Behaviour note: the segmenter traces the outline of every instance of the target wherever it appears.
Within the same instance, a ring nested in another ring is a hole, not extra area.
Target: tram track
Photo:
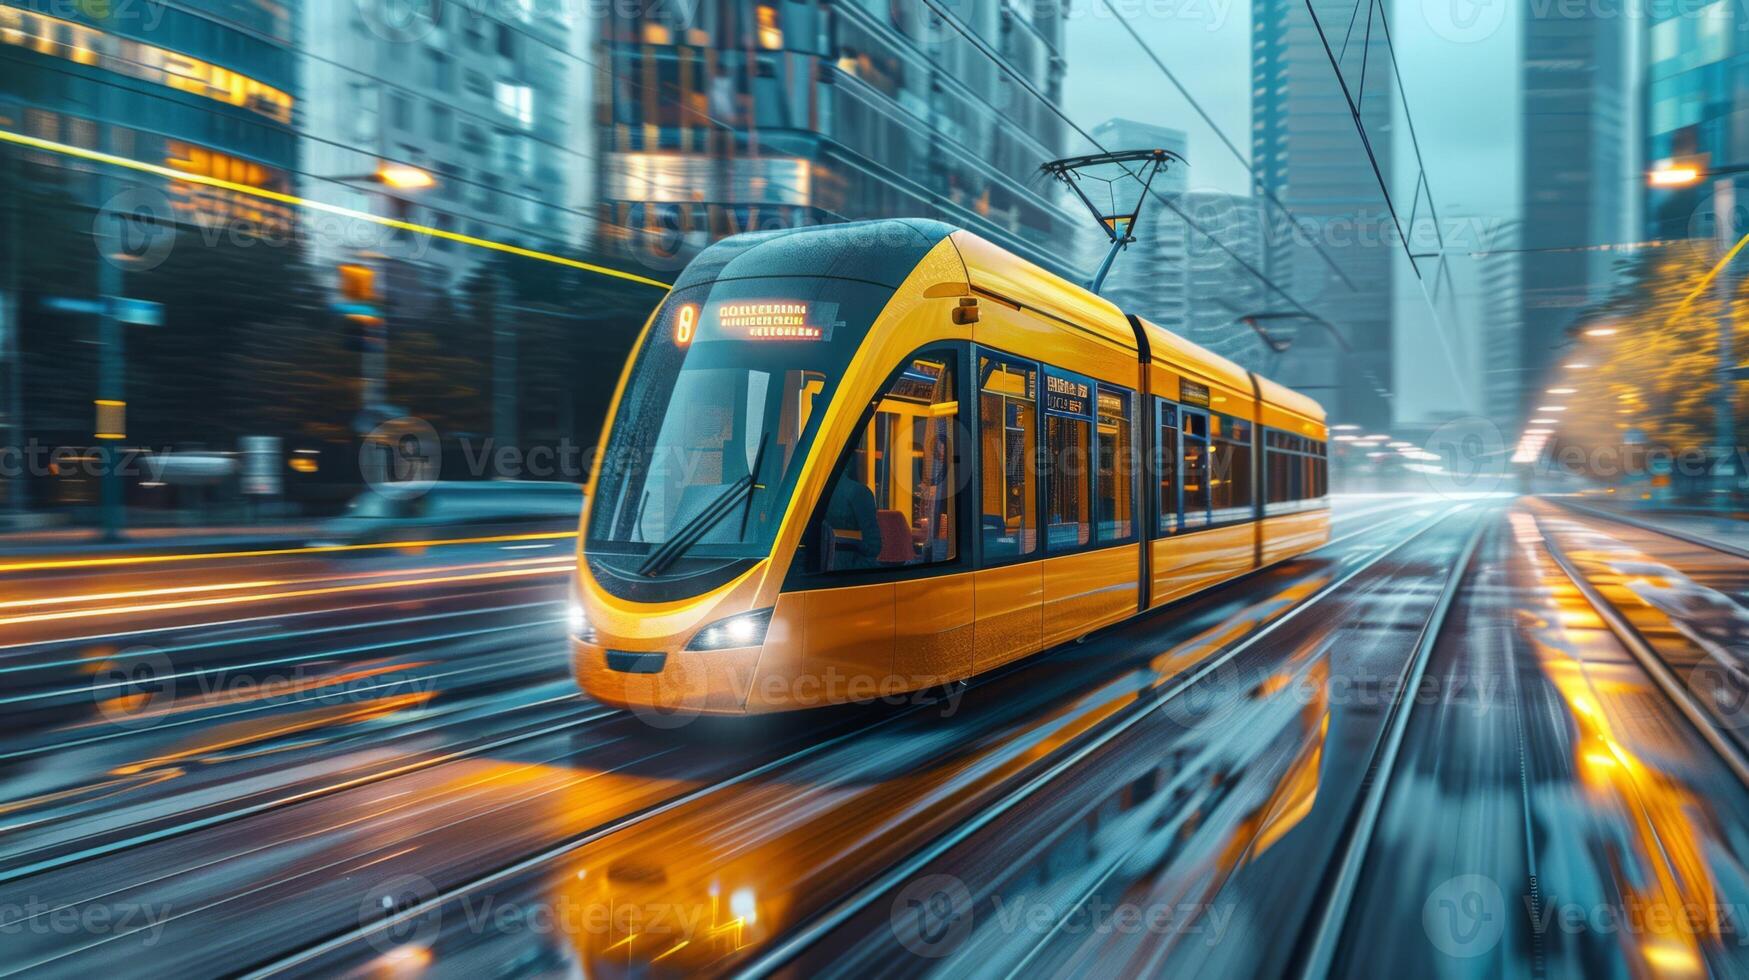
[[[1542,499],[1579,514],[1616,523],[1709,549],[1740,559],[1749,560],[1749,551],[1716,540],[1668,526],[1639,519],[1627,514],[1585,505],[1564,497],[1549,496]]]
[[[472,738],[423,750],[419,760],[386,764],[373,774],[345,778],[320,787],[303,786],[292,790],[280,789],[265,800],[238,806],[231,810],[152,829],[126,839],[7,867],[0,863],[0,883],[241,819],[277,808],[303,802],[509,746],[547,734],[549,729],[539,728],[523,734],[506,737]],[[383,643],[212,668],[198,673],[221,673],[279,666],[432,642],[432,638],[418,636]],[[318,692],[303,698],[268,702],[211,716],[164,723],[151,728],[154,735],[174,726],[188,726],[233,720],[247,715],[296,708],[300,702],[317,702],[328,696]],[[382,624],[386,626],[549,607],[558,603],[524,603],[517,606],[447,612],[427,617],[407,617]],[[245,637],[166,648],[164,654],[253,643],[257,638]],[[74,739],[71,744],[88,744],[102,740],[138,737],[138,730],[126,729],[86,739]],[[276,639],[330,634],[355,628],[351,624],[284,634]],[[351,696],[420,680],[414,677],[348,690]],[[92,688],[88,685],[66,691],[30,695],[24,697],[91,696]],[[44,753],[49,746],[0,754],[0,761]],[[441,725],[390,733],[399,738],[426,734]],[[1332,540],[1329,545],[1337,545],[1376,528],[1362,528]],[[612,710],[589,714],[575,723],[592,722],[618,713]],[[506,716],[524,713],[532,706],[518,704],[501,713]],[[518,624],[475,632],[496,632],[531,625]],[[441,639],[452,640],[459,637],[453,633]],[[558,698],[561,703],[580,699]]]
[[[435,901],[442,902],[463,893],[491,887],[493,883],[642,822],[662,813],[756,778],[851,739],[867,735],[875,729],[930,706],[927,701],[904,713],[883,718],[873,726],[854,728],[825,741],[817,741],[752,768],[745,769],[644,810],[629,813],[577,838],[547,849],[488,876],[467,881],[438,895]],[[180,835],[296,804],[352,787],[343,784],[226,814],[214,814],[213,824],[187,825],[175,829],[172,834],[140,838],[104,851],[110,854],[174,835]],[[1363,534],[1378,534],[1402,524],[1411,524],[1425,519],[1425,512],[1400,513],[1380,523],[1356,530],[1332,540],[1331,545],[1343,544]],[[477,752],[495,751],[550,733],[538,730],[481,746]],[[288,969],[309,956],[319,956],[333,944],[344,945],[357,937],[344,936],[277,965]],[[1408,539],[1363,559],[1364,565],[1352,571],[1355,575],[1392,552]],[[973,682],[990,683],[1027,663],[1023,661]],[[599,724],[620,713],[610,712],[577,720],[573,724]],[[421,769],[455,760],[451,757],[436,759]],[[385,779],[405,772],[389,771],[379,778]],[[1437,517],[1422,528],[1416,535],[1439,522]],[[1331,586],[1336,587],[1352,578],[1350,574]],[[377,928],[389,928],[393,923],[376,923]],[[418,909],[409,909],[407,914],[418,915]],[[85,859],[99,855],[86,854]]]
[[[766,977],[785,969],[829,934],[866,913],[905,882],[916,879],[941,858],[1029,800],[1073,774],[1079,766],[1197,684],[1248,651],[1253,650],[1284,627],[1337,594],[1352,581],[1403,550],[1467,507],[1441,514],[1328,583],[1300,603],[1239,642],[1228,646],[1173,680],[1146,703],[1089,734],[1078,745],[1068,748],[1051,765],[1027,778],[998,799],[980,808],[978,814],[890,867],[858,891],[802,924],[798,929],[736,971],[748,977]],[[1093,894],[1098,882],[1081,899]]]
[[[1717,754],[1720,760],[1745,787],[1749,789],[1749,752],[1737,727],[1725,725],[1709,711],[1680,678],[1647,638],[1590,580],[1551,533],[1538,521],[1543,543],[1549,555],[1608,629],[1691,724],[1697,733]],[[1737,554],[1734,550],[1700,541],[1692,541],[1729,554]],[[1682,540],[1690,540],[1680,535],[1669,534]],[[1656,533],[1664,533],[1654,528],[1645,528]]]
[[[1302,937],[1299,976],[1310,979],[1329,975],[1352,903],[1354,893],[1366,861],[1415,706],[1415,693],[1420,689],[1435,647],[1444,629],[1452,607],[1464,585],[1484,537],[1492,530],[1492,521],[1478,521],[1448,575],[1433,608],[1416,641],[1397,688],[1398,694],[1387,717],[1385,735],[1376,746],[1367,768],[1365,792],[1338,847],[1335,865],[1326,873],[1319,918],[1308,924]]]
[[[747,771],[739,772],[695,790],[543,850],[496,871],[440,891],[431,898],[392,915],[258,967],[252,975],[265,975],[309,968],[349,948],[465,898],[498,887],[551,864],[598,841],[627,831],[661,816],[799,763],[828,749],[868,735],[931,708],[935,702],[924,702],[883,718],[872,725],[847,731],[823,742],[815,742]],[[1403,524],[1424,524],[1411,537],[1439,523],[1444,514],[1431,517],[1420,511],[1395,515],[1384,522],[1357,529],[1332,540],[1329,545],[1343,544],[1363,535],[1384,533]],[[972,680],[974,688],[994,684],[1009,674],[1026,669],[1033,662],[1028,658]],[[1388,546],[1360,560],[1356,574],[1394,551],[1398,545]],[[1335,586],[1350,579],[1345,575]]]

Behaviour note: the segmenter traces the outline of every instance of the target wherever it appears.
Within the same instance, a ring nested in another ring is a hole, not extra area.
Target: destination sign
[[[1102,388],[1098,393],[1098,414],[1097,421],[1102,428],[1112,427],[1127,419],[1130,412],[1130,399],[1126,396]]]
[[[1082,418],[1092,418],[1092,385],[1089,380],[1078,376],[1054,373],[1047,369],[1045,376],[1045,411],[1049,414]]]
[[[791,300],[737,300],[712,304],[705,314],[705,324],[711,335],[709,339],[774,341],[830,341],[837,316],[838,303]]]
[[[1183,404],[1207,408],[1210,404],[1210,391],[1207,386],[1180,377],[1180,396],[1179,401]]]

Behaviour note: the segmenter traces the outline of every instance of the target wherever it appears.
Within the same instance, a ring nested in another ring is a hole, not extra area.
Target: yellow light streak
[[[485,249],[537,260],[667,290],[670,284],[649,277],[518,246],[382,216],[205,175],[187,173],[164,166],[0,129],[0,141],[149,174],[180,182],[212,187],[304,209],[336,215],[386,227],[453,241]]]
[[[319,596],[361,591],[371,591],[476,581],[550,575],[559,570],[551,567],[535,567],[451,576],[440,576],[305,589],[255,595],[227,596],[110,607],[68,610],[0,618],[0,626],[81,618],[109,617]]]
[[[372,550],[425,548],[454,545],[553,540],[575,538],[577,531],[528,533],[467,538],[365,543],[360,544],[304,546],[289,548],[161,555],[140,555],[97,558],[63,559],[0,563],[0,573],[79,568],[110,567],[130,565],[330,553]]]
[[[1726,265],[1730,263],[1749,241],[1749,234],[1746,234],[1713,266],[1694,289],[1687,295],[1666,320],[1666,327],[1672,322],[1699,296],[1703,294]]]
[[[95,593],[82,593],[60,596],[46,596],[0,601],[0,609],[22,608],[152,598],[220,591],[234,591],[300,585],[315,581],[382,579],[405,573],[392,569],[343,575],[321,576],[313,578],[291,578],[251,580]],[[421,569],[421,574],[428,575],[465,571],[478,571],[485,568],[526,567],[535,565],[570,564],[571,558],[548,557]]]

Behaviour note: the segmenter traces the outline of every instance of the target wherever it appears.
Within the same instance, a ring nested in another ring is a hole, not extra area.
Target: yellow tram
[[[606,703],[684,712],[761,713],[888,696],[964,679],[1327,542],[1327,424],[1317,402],[1240,368],[968,232],[927,220],[886,220],[741,235],[712,245],[690,264],[647,324],[616,389],[582,520],[571,628],[575,674],[583,690]]]

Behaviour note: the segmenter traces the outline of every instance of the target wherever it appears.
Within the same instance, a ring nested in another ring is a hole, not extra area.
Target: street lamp
[[[1694,166],[1677,165],[1669,161],[1664,161],[1647,174],[1649,186],[1666,188],[1683,187],[1698,183],[1702,172]]]
[[[362,291],[367,295],[352,295],[357,289],[348,289],[348,270],[368,273],[368,267],[355,262],[341,265],[342,297],[348,300],[346,318],[360,324],[365,334],[361,346],[361,378],[362,382],[360,428],[369,429],[374,416],[387,414],[386,367],[386,337],[373,281]],[[412,165],[381,159],[371,174],[332,177],[333,182],[347,184],[373,184],[395,191],[422,191],[435,187],[438,181],[430,172]],[[404,202],[389,196],[390,206],[396,218],[405,219]],[[375,339],[368,335],[373,329],[378,333]],[[373,276],[365,275],[365,280],[374,280]]]
[[[390,187],[403,190],[423,190],[435,186],[436,180],[429,172],[417,167],[384,161],[379,167],[373,176],[375,180]]]

